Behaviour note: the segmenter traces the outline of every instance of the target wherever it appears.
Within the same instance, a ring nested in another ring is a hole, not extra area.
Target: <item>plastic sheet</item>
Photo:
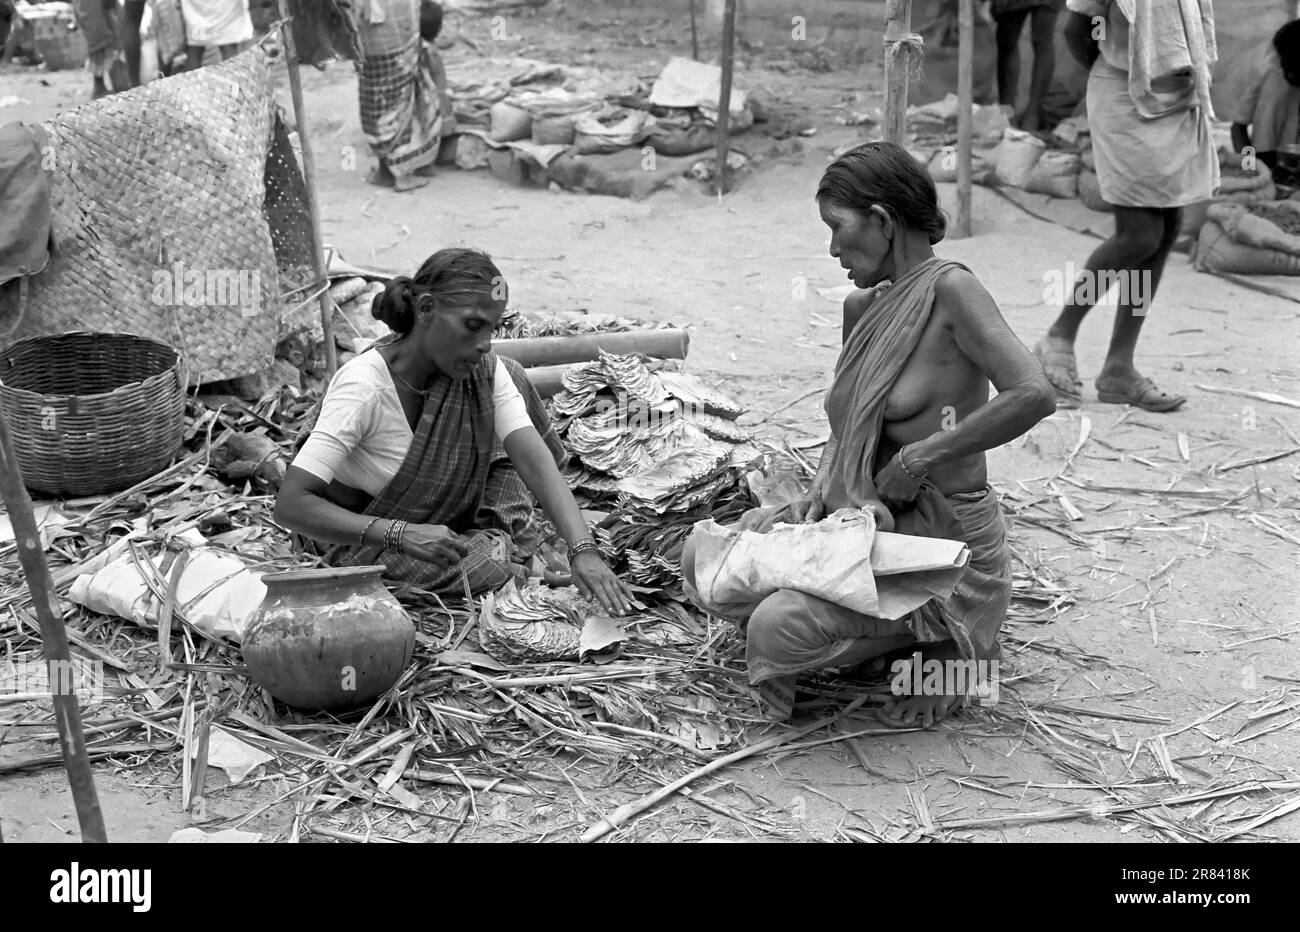
[[[696,589],[703,605],[718,605],[755,602],[781,589],[800,591],[877,618],[899,619],[933,598],[945,598],[952,592],[971,555],[964,542],[878,532],[871,512],[845,509],[813,524],[776,524],[767,534],[723,527],[712,521],[700,522],[693,531]]]

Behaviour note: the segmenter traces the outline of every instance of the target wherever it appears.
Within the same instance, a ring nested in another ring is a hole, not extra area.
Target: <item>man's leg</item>
[[[1143,267],[1160,249],[1166,232],[1163,210],[1154,208],[1115,207],[1115,233],[1094,251],[1073,285],[1061,312],[1035,351],[1060,400],[1078,404],[1080,387],[1074,355],[1074,345],[1080,324],[1102,295],[1098,284],[1111,280],[1117,275],[1130,275],[1130,269]]]
[[[206,51],[206,47],[193,45],[186,45],[186,71],[194,71],[201,67]]]
[[[1036,130],[1042,127],[1042,103],[1050,87],[1054,76],[1055,62],[1055,26],[1057,18],[1056,10],[1047,7],[1037,7],[1032,12],[1031,34],[1034,59],[1028,100],[1021,126],[1027,130]]]
[[[236,43],[220,46],[220,54],[223,61],[228,60],[236,55],[239,50],[239,45]]]
[[[1182,212],[1180,208],[1165,208],[1152,211],[1162,219],[1162,230],[1156,250],[1149,258],[1128,273],[1127,294],[1123,294],[1117,310],[1112,336],[1105,361],[1097,379],[1100,400],[1135,404],[1152,411],[1170,411],[1182,405],[1187,399],[1159,390],[1136,370],[1134,362],[1136,344],[1144,321],[1159,284],[1167,259],[1181,227]]]
[[[1019,77],[1019,39],[1029,11],[1024,10],[1002,14],[996,18],[997,73],[999,104],[1014,107]]]
[[[129,73],[128,80],[132,88],[140,85],[141,57],[142,46],[140,32],[146,4],[146,0],[125,0],[122,27],[122,41]]]

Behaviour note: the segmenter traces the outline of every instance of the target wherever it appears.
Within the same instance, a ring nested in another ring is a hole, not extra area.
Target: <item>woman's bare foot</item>
[[[882,723],[892,728],[931,728],[967,702],[967,695],[952,692],[956,678],[948,673],[948,663],[952,661],[964,663],[953,641],[918,645],[907,668],[895,668],[890,685],[893,696],[876,713]],[[931,663],[943,664],[942,675],[936,680],[931,669]],[[918,663],[922,669],[914,669]],[[920,683],[920,691],[914,688]],[[963,673],[962,683],[967,679]]]
[[[931,696],[922,695],[889,700],[876,713],[883,723],[892,728],[929,728],[945,719],[951,711],[963,702],[964,697],[943,695]]]
[[[393,186],[394,190],[400,192],[406,192],[421,188],[429,184],[429,178],[417,175],[395,176]]]
[[[394,186],[395,180],[387,165],[381,160],[378,165],[367,175],[366,181],[373,185],[390,188]]]

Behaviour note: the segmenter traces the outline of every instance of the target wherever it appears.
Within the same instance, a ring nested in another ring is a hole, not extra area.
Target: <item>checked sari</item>
[[[447,569],[375,546],[337,545],[321,553],[331,565],[385,565],[387,578],[442,595],[476,594],[496,588],[525,572],[520,562],[529,558],[540,542],[534,521],[534,500],[495,434],[493,387],[498,358],[489,352],[469,378],[459,382],[443,374],[431,384],[409,450],[396,476],[360,513],[418,524],[441,524],[468,538],[470,553],[458,564]],[[529,416],[558,463],[565,452],[542,402],[522,366],[510,359],[501,359],[524,398]]]
[[[419,0],[356,0],[362,60],[357,64],[361,126],[374,155],[385,163],[395,178],[408,176],[436,161],[442,136],[451,128],[443,125],[452,121],[450,101],[445,95],[446,74],[436,49],[422,40],[419,31]]]

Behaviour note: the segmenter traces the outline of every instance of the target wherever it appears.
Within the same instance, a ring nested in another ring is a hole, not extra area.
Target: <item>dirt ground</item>
[[[1076,597],[1071,607],[1007,626],[1004,701],[926,731],[875,735],[767,757],[719,772],[701,786],[717,802],[782,823],[796,839],[831,840],[853,827],[893,840],[1147,841],[1220,836],[1284,797],[1241,791],[1196,812],[1171,806],[1110,818],[1099,806],[1141,792],[1174,794],[1262,781],[1296,781],[1300,754],[1300,628],[1295,627],[1300,491],[1296,457],[1221,471],[1215,465],[1300,447],[1300,411],[1202,388],[1208,386],[1299,397],[1300,305],[1195,272],[1179,254],[1172,259],[1140,344],[1139,366],[1161,385],[1190,395],[1182,411],[1160,416],[1097,403],[1090,382],[1104,354],[1112,312],[1100,307],[1086,323],[1078,348],[1086,405],[1048,418],[1027,436],[989,454],[991,480],[1036,523],[1016,521],[1012,546]],[[402,195],[366,185],[367,158],[345,171],[345,147],[364,153],[350,68],[304,73],[326,240],[354,263],[408,273],[437,248],[458,243],[485,248],[501,263],[521,311],[583,309],[686,324],[693,331],[688,370],[716,379],[747,402],[761,436],[809,441],[827,432],[820,402],[838,351],[839,305],[816,291],[846,284],[812,198],[831,151],[857,137],[835,117],[879,104],[879,66],[802,61],[782,47],[743,51],[737,80],[818,129],[795,155],[767,159],[722,201],[685,181],[642,202],[509,187],[486,172],[444,171],[424,190]],[[1047,275],[1086,258],[1096,240],[1032,218],[987,189],[974,189],[974,237],[942,242],[938,252],[966,263],[983,281],[1022,340],[1033,343],[1055,314],[1043,297]],[[655,14],[621,11],[615,24],[592,3],[567,3],[562,16],[510,18],[506,40],[491,40],[486,22],[465,31],[496,54],[523,54],[653,75],[671,53],[689,52],[689,32]],[[478,820],[459,839],[570,838],[632,794],[613,788],[538,810],[532,802],[480,793]],[[99,764],[99,790],[113,840],[163,841],[186,822],[176,785]],[[0,778],[0,816],[6,841],[75,840],[77,824],[61,770]],[[746,825],[678,797],[615,834],[622,840],[746,840]],[[0,110],[0,119],[40,120],[89,96],[86,75],[11,68],[0,73],[4,92],[29,100]],[[1091,819],[947,828],[947,819],[987,819],[1077,805],[1095,808]],[[212,811],[234,816],[267,799],[268,786],[222,790],[213,776]],[[1239,837],[1300,840],[1300,815],[1292,813]],[[246,827],[280,834],[293,813],[281,807]],[[841,724],[846,731],[873,729],[863,714]],[[945,207],[955,215],[954,190],[942,185]],[[1058,491],[1083,515],[1070,521]],[[767,145],[756,136],[737,138],[739,147]]]

